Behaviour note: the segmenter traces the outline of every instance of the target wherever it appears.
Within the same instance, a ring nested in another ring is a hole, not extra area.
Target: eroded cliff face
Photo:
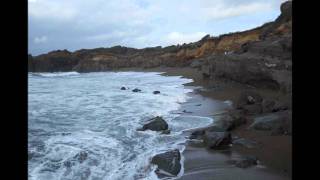
[[[199,69],[203,72],[204,77],[213,79],[218,78],[223,78],[259,87],[267,87],[273,89],[282,90],[287,92],[291,92],[291,69],[292,63],[291,59],[292,29],[292,1],[287,1],[281,5],[281,14],[275,21],[267,23],[254,29],[246,31],[227,34],[216,37],[211,37],[207,35],[197,42],[174,46],[138,49],[119,46],[108,48],[84,49],[73,52],[65,50],[52,51],[52,52],[35,57],[29,56],[29,71],[35,72],[74,71],[83,72],[106,71],[129,67],[150,68],[162,66],[173,67],[193,66],[197,61],[197,67],[203,67]]]
[[[262,26],[248,31],[232,33],[216,37],[211,37],[208,35],[197,42],[175,46],[161,47],[156,47],[139,49],[117,46],[109,48],[84,49],[73,52],[69,52],[66,50],[53,51],[39,56],[33,57],[29,59],[29,71],[35,72],[58,71],[71,71],[71,70],[84,72],[97,71],[104,71],[112,69],[116,69],[126,67],[140,67],[147,68],[161,66],[177,67],[184,66],[188,66],[194,59],[206,57],[212,54],[216,54],[233,51],[240,49],[242,44],[252,41],[257,41],[265,26]]]
[[[265,25],[260,32],[259,39],[255,41],[249,41],[242,44],[240,48],[233,53],[224,55],[218,54],[207,57],[202,63],[201,70],[205,78],[214,79],[225,79],[235,81],[243,84],[247,84],[255,87],[272,89],[275,90],[279,90],[282,92],[291,94],[292,90],[292,19],[291,6],[292,2],[289,1],[281,5],[281,14],[274,22]]]

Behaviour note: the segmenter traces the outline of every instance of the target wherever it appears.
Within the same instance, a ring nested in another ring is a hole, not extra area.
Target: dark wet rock
[[[60,135],[64,136],[71,135],[71,133],[63,133]]]
[[[234,129],[246,123],[247,121],[246,114],[245,116],[245,111],[241,110],[231,110],[225,115],[216,120],[215,124],[216,126],[221,128],[227,131],[233,130]]]
[[[78,153],[75,157],[75,159],[76,159],[81,163],[82,163],[87,159],[88,155],[88,153],[86,151],[82,151]]]
[[[224,130],[225,131],[229,131],[233,129],[234,127],[233,123],[233,119],[230,115],[226,114],[228,115],[225,115],[215,121],[214,124],[218,127]]]
[[[205,127],[205,131],[210,132],[225,132],[226,130],[225,129],[220,127],[216,125],[211,125],[213,126],[210,126],[206,128]]]
[[[150,119],[148,123],[144,125],[143,126],[141,129],[137,129],[143,131],[147,130],[158,131],[164,131],[168,129],[168,125],[166,121],[161,117],[157,116],[157,117]]]
[[[244,157],[238,160],[232,160],[229,162],[233,164],[237,167],[242,168],[246,168],[257,165],[258,163],[258,159],[254,156],[247,156],[245,157]]]
[[[291,134],[292,130],[292,112],[290,111],[282,111],[280,112],[267,114],[267,115],[260,116],[255,118],[253,123],[249,126],[249,129],[264,131],[271,131],[273,135],[290,134]]]
[[[205,130],[201,129],[203,130],[198,130],[194,131],[190,134],[189,139],[202,139],[203,135],[205,134]]]
[[[162,130],[161,134],[170,134],[171,131],[168,129],[163,131]]]
[[[153,91],[153,94],[160,94],[160,91]]]
[[[257,144],[255,141],[247,140],[249,139],[240,138],[235,140],[234,141],[233,139],[232,144],[237,145],[238,145],[248,148],[254,148],[258,145]]]
[[[236,103],[236,108],[240,109],[247,105],[260,104],[262,103],[263,99],[260,94],[256,93],[258,92],[250,91],[243,91],[240,95]]]
[[[229,132],[222,132],[206,131],[204,135],[203,134],[203,139],[205,146],[211,149],[218,149],[226,147],[230,144],[232,140],[231,133]]]
[[[81,164],[82,163],[86,160],[87,160],[88,156],[88,153],[86,151],[82,151],[78,153],[73,157],[63,162],[63,165],[68,168],[69,168],[79,163]]]
[[[193,113],[190,111],[184,110],[181,112],[186,113]]]
[[[176,149],[174,150],[159,154],[156,155],[152,158],[151,163],[157,165],[158,167],[156,171],[156,172],[158,175],[162,174],[162,175],[164,174],[160,172],[163,171],[164,171],[172,175],[177,176],[179,173],[181,169],[181,163],[180,165],[181,156],[179,150]]]
[[[137,88],[136,88],[131,91],[133,92],[141,92],[141,90]]]
[[[276,104],[276,102],[274,100],[264,99],[262,103],[262,112],[265,113],[269,113],[273,111]]]
[[[261,104],[254,104],[250,105],[246,105],[242,106],[243,111],[247,114],[251,115],[260,114],[263,112],[263,109]]]
[[[121,87],[121,90],[126,90],[126,88],[125,87]]]

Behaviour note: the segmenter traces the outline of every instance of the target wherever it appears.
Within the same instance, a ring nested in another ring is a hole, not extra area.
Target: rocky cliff
[[[150,68],[162,66],[169,67],[180,67],[189,66],[197,68],[203,73],[204,77],[212,79],[219,78],[231,80],[259,87],[263,87],[291,92],[291,69],[292,63],[291,59],[292,27],[292,1],[287,1],[281,5],[281,14],[275,21],[267,23],[257,28],[241,32],[230,33],[216,37],[211,37],[207,35],[197,42],[175,46],[161,47],[155,47],[139,49],[117,46],[109,48],[84,49],[73,52],[62,50],[54,51],[41,55],[33,57],[29,54],[28,63],[30,72],[78,71],[79,72],[90,72],[114,70],[129,67]]]
[[[279,90],[286,93],[291,93],[292,89],[292,14],[291,10],[292,2],[288,1],[281,5],[281,14],[274,22],[266,24],[260,33],[258,40],[243,43],[234,53],[226,54],[218,54],[209,56],[201,61],[201,70],[204,76],[205,77],[213,79],[227,79],[257,87]]]

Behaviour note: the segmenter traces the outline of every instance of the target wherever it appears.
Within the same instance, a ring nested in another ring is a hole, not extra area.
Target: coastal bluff
[[[215,78],[221,78],[247,84],[258,87],[263,87],[290,92],[291,88],[292,59],[291,55],[292,39],[292,1],[287,1],[280,6],[281,14],[273,22],[269,22],[259,27],[247,31],[230,33],[214,37],[207,35],[200,40],[192,43],[165,47],[151,47],[140,49],[118,46],[107,48],[83,49],[72,52],[65,50],[58,50],[36,56],[28,55],[28,66],[29,72],[65,72],[69,71],[86,72],[96,72],[118,70],[122,68],[139,68],[174,67],[189,67],[196,68],[202,72],[204,78],[214,79]]]

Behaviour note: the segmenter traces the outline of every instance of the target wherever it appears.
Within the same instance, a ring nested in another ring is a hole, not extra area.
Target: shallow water
[[[154,172],[154,166],[150,166],[150,158],[157,153],[176,148],[183,152],[185,139],[182,134],[184,130],[208,125],[213,122],[212,118],[189,115],[182,115],[174,112],[179,111],[181,104],[189,99],[188,93],[193,90],[182,85],[193,81],[177,76],[162,76],[158,73],[124,72],[82,73],[70,72],[68,73],[29,73],[28,128],[28,153],[29,157],[28,166],[29,179],[61,179],[65,180],[78,179],[106,180],[129,179],[158,179]],[[171,130],[171,135],[163,135],[159,133],[150,131],[141,132],[135,131],[147,120],[155,116],[163,116],[168,123]],[[143,91],[138,93],[131,92],[136,87]],[[123,86],[128,87],[130,90],[119,90]],[[162,93],[155,95],[151,92],[157,90]]]

